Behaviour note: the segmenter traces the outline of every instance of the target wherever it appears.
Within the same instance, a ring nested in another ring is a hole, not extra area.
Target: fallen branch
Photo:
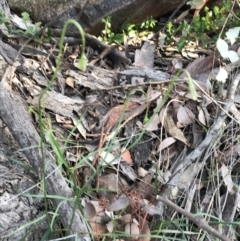
[[[14,67],[9,66],[5,72],[5,74],[0,84],[0,115],[8,127],[11,133],[17,142],[33,168],[37,176],[41,178],[42,157],[39,152],[39,148],[40,138],[34,126],[31,121],[31,118],[28,112],[25,104],[20,96],[9,88],[8,81],[12,79],[12,75],[15,71]],[[59,207],[58,212],[64,228],[72,234],[78,234],[78,240],[90,241],[90,239],[86,225],[81,213],[75,206],[73,202],[67,201],[57,198],[52,200],[56,208]],[[49,195],[53,195],[65,197],[73,199],[73,191],[67,184],[64,179],[55,162],[55,159],[45,147],[44,150],[46,171],[46,176],[48,176],[46,183],[46,190]]]
[[[205,218],[198,217],[187,211],[178,206],[169,200],[160,196],[158,196],[157,200],[163,203],[172,208],[179,213],[180,213],[185,216],[190,220],[195,223],[198,227],[208,232],[208,233],[213,235],[221,240],[226,241],[230,241],[230,239],[224,235],[222,234],[212,227],[208,225],[204,219]]]

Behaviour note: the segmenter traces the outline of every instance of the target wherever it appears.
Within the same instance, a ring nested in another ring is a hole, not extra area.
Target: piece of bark
[[[129,68],[118,73],[118,78],[122,81],[125,79],[130,79],[129,83],[130,82],[131,84],[135,78],[142,80],[144,82],[153,81],[161,81],[170,80],[170,76],[171,77],[168,73],[158,70],[155,70],[148,68],[130,67]]]
[[[81,112],[82,104],[84,104],[84,101],[79,98],[80,99],[75,100],[56,92],[53,90],[46,92],[42,99],[42,103],[41,106],[56,113],[67,117],[72,118],[73,114],[73,111],[77,112],[75,113],[79,113]],[[33,98],[29,98],[27,102],[32,105],[36,108],[38,108],[38,102],[39,96],[34,96]]]
[[[155,44],[152,44],[148,42],[145,42],[143,46],[142,45],[141,50],[137,49],[135,55],[135,60],[134,65],[138,67],[147,68],[153,69],[154,61],[154,56],[155,48],[156,48]]]
[[[113,86],[113,82],[114,74],[110,71],[101,68],[88,65],[87,67],[87,71],[85,72],[80,71],[76,70],[69,70],[68,72],[68,76],[70,76],[74,78],[74,80],[75,84],[84,86],[85,87],[89,88],[92,90],[105,90]]]
[[[9,66],[0,84],[0,115],[10,130],[14,138],[17,142],[32,166],[38,177],[41,177],[42,163],[42,156],[40,155],[39,148],[40,138],[31,121],[31,118],[27,110],[27,107],[19,95],[15,92],[6,88],[8,76],[5,75],[12,72],[11,66]],[[70,231],[71,234],[78,234],[78,240],[90,241],[87,228],[84,220],[80,212],[71,201],[67,201],[63,202],[63,199],[53,198],[52,200],[55,207],[59,207],[58,212],[65,229]],[[44,157],[46,169],[45,175],[49,177],[46,180],[46,190],[49,195],[54,195],[69,198],[73,198],[74,194],[72,189],[67,184],[64,179],[55,162],[55,159],[45,147],[44,149]],[[29,148],[34,146],[36,148]]]
[[[18,194],[28,189],[27,193],[36,194],[39,190],[33,180],[34,178],[28,170],[13,162],[11,162],[7,156],[11,156],[16,160],[24,161],[20,153],[15,151],[19,149],[5,126],[4,128],[1,119],[0,121],[0,214],[0,228],[1,240],[5,240],[12,241],[19,240],[25,236],[24,240],[29,241],[40,240],[49,227],[46,219],[43,219],[35,224],[34,227],[26,224],[45,215],[43,208],[43,199],[33,199]],[[13,231],[21,227],[17,233]],[[6,239],[2,237],[10,234]],[[25,233],[29,233],[28,237]]]

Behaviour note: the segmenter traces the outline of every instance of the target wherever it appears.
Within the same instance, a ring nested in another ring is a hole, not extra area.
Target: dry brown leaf
[[[190,5],[191,5],[191,9],[201,10],[203,7],[209,0],[192,0],[187,3]]]
[[[149,102],[153,101],[159,98],[162,94],[163,93],[157,90],[154,90],[150,87],[149,87],[147,92],[147,96],[146,101]],[[162,101],[162,98],[161,99]]]
[[[118,191],[128,190],[129,189],[129,185],[128,184],[125,180],[125,179],[120,176],[118,178],[117,175],[115,173],[111,173],[109,174],[100,176],[99,179],[99,187],[103,189],[113,190],[117,192]]]
[[[128,164],[132,165],[132,161],[133,163],[130,152],[124,147],[121,148],[121,152],[122,154],[121,155],[122,159],[128,163]]]
[[[140,233],[139,227],[136,223],[132,222],[133,223],[127,223],[125,226],[125,232],[131,234],[132,236],[133,234],[132,239],[137,240],[138,238],[137,234],[138,236]]]
[[[83,209],[84,215],[87,220],[90,221],[95,217],[97,213],[96,214],[96,210],[93,204],[89,202],[90,203],[86,203]]]
[[[141,177],[145,177],[148,173],[148,171],[141,167],[138,167],[138,176]]]
[[[197,106],[198,112],[199,112],[198,115],[198,119],[200,122],[201,123],[206,126],[207,124],[206,125],[206,120],[204,114],[204,113],[201,107]]]
[[[108,232],[107,227],[105,225],[101,225],[95,222],[89,222],[91,226],[91,231],[95,238],[101,238],[104,234]]]
[[[200,80],[195,80],[194,83],[195,89],[198,91],[197,94],[202,97],[205,94],[201,92],[203,91],[202,90],[206,92],[207,93],[209,93],[209,90],[213,88],[212,87],[210,82],[207,78],[203,78],[205,79],[205,82],[204,82]]]
[[[162,213],[160,209],[150,204],[147,204],[143,206],[142,209],[147,213],[152,216],[157,215],[159,215],[159,217]]]
[[[192,0],[187,3],[191,5],[191,9],[195,9],[195,11],[193,17],[194,19],[197,15],[198,17],[198,15],[200,11],[205,5],[209,0]]]
[[[158,124],[159,126],[160,121],[159,116],[156,114],[151,122],[149,123],[147,128],[145,129],[148,131],[155,131],[159,129]]]
[[[124,224],[131,222],[132,219],[132,215],[130,214],[126,214],[124,215],[120,218],[121,222],[122,220]]]
[[[164,127],[166,116],[167,118],[167,112],[166,107],[163,107],[160,112],[159,115],[160,122]]]
[[[74,79],[71,77],[67,77],[66,80],[66,84],[71,87],[74,88]]]
[[[112,220],[106,224],[106,226],[109,232],[112,233],[114,228],[114,224]]]
[[[190,146],[182,131],[178,128],[177,127],[175,124],[173,119],[172,116],[171,116],[169,111],[167,111],[167,116],[165,120],[165,125],[164,125],[166,129],[166,130],[171,136],[189,146]]]
[[[176,18],[175,22],[178,22],[185,18],[188,14],[189,13],[189,9],[184,11]]]
[[[172,104],[173,108],[172,108],[174,119],[178,118],[177,117],[178,109],[180,108],[181,104],[179,99],[180,99],[179,93],[178,95],[173,97],[174,100],[177,99],[175,100],[177,101],[172,101]]]
[[[189,108],[185,107],[184,107],[181,105],[178,110],[177,114],[177,118],[180,123],[185,126],[193,123],[195,117],[193,113]]]
[[[68,124],[64,124],[61,126],[65,129],[71,130],[75,127],[71,124],[70,124],[66,123]]]
[[[168,147],[174,143],[176,142],[176,138],[175,140],[173,137],[169,137],[165,139],[160,143],[160,144],[158,148],[158,152],[159,152]]]
[[[103,211],[104,211],[104,209],[99,203],[99,201],[96,201],[92,200],[91,203],[94,207],[97,213],[99,213]]]
[[[150,234],[151,236],[151,232],[147,221],[140,216],[139,215],[138,222],[139,220],[140,234],[145,235],[147,236],[143,237],[141,237],[137,240],[140,241],[150,241],[151,239]]]
[[[112,130],[118,123],[121,119],[124,120],[129,120],[135,117],[143,112],[146,108],[146,104],[142,104],[142,105],[135,103],[130,103],[126,105],[121,105],[114,107],[110,110],[108,112],[104,117],[105,121],[103,124],[104,129],[104,133],[105,132]],[[97,131],[101,129],[103,127],[101,126]]]
[[[64,117],[57,114],[55,116],[57,123],[65,123],[65,118]]]
[[[233,193],[234,193],[234,185],[232,180],[231,171],[226,165],[222,164],[221,170],[220,168],[222,174],[223,180],[227,188],[228,192]]]
[[[204,134],[202,129],[201,126],[197,125],[199,124],[193,123],[192,130],[193,135],[193,139],[192,146],[195,147],[196,147],[202,142],[203,138],[203,134]]]
[[[212,54],[207,57],[203,57],[195,59],[193,62],[188,65],[186,69],[189,73],[191,77],[195,79],[198,75],[202,74],[202,73],[212,69],[214,67],[218,65],[219,65],[218,59],[217,56],[216,56]],[[181,78],[188,78],[188,77],[185,71],[178,77]]]
[[[86,138],[86,130],[83,125],[82,122],[78,121],[80,120],[78,119],[74,116],[73,115],[72,119],[75,126],[77,125],[77,128],[80,133],[83,137],[85,140]]]
[[[129,200],[123,193],[119,198],[108,207],[108,211],[115,211],[124,210],[129,204]]]

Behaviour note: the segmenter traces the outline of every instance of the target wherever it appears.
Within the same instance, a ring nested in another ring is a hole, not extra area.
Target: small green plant
[[[103,32],[102,30],[103,38],[100,37],[100,40],[102,40],[107,43],[117,43],[119,44],[123,42],[123,35],[121,34],[117,34],[119,33],[115,34],[116,33],[112,32],[111,27],[111,16],[107,16],[109,17],[102,19],[102,23],[103,22],[105,26]]]
[[[32,22],[28,13],[24,12],[20,15],[22,15],[22,18],[27,28],[27,29],[24,33],[24,35],[27,35],[34,36],[41,28],[42,23],[40,22],[38,22],[34,24],[32,24]],[[45,31],[42,37],[42,40],[40,37],[36,36],[34,39],[34,41],[41,43],[42,42],[49,42],[50,40],[50,36],[51,34],[49,29],[46,30],[48,31]]]
[[[33,35],[34,35],[40,30],[41,22],[38,22],[33,25],[31,19],[30,20],[30,15],[26,12],[24,12],[21,14],[22,18],[22,19],[27,29],[24,33],[26,34]]]
[[[9,18],[5,17],[4,14],[3,9],[0,8],[0,24],[4,24],[9,22]]]
[[[111,18],[109,15],[109,17],[102,19],[102,21],[104,24],[104,29],[102,32],[103,36],[101,37],[99,37],[99,39],[107,43],[116,43],[120,44],[123,43],[124,37],[125,36],[134,37],[138,35],[142,32],[147,30],[148,31],[152,30],[155,27],[157,20],[156,20],[151,16],[152,17],[147,17],[142,23],[136,24],[131,23],[128,21],[127,21],[122,25],[121,30],[122,33],[114,33],[111,28],[112,27],[111,22]]]
[[[194,18],[191,23],[184,21],[178,26],[176,27],[170,22],[168,22],[166,31],[167,35],[166,41],[169,43],[172,41],[173,37],[181,36],[179,42],[178,40],[177,46],[180,52],[186,45],[190,41],[195,41],[205,46],[210,38],[209,36],[212,36],[215,32],[215,36],[217,36],[221,29],[223,25],[227,15],[230,10],[232,5],[232,1],[226,0],[221,8],[215,6],[212,11],[207,7],[204,8],[204,16],[199,15]],[[226,27],[234,27],[240,25],[240,21],[238,17],[240,16],[240,12],[236,12],[234,13],[237,17],[232,20],[228,23]]]
[[[127,20],[123,25],[122,28],[123,33],[127,36],[132,37],[136,36],[137,32],[136,28],[136,24],[129,23]]]
[[[10,18],[5,17],[3,10],[4,9],[0,9],[0,24],[4,24],[6,26],[5,27],[9,33],[17,34],[19,33],[27,37],[30,37],[35,35],[41,28],[41,22],[36,22],[38,23],[33,24],[30,18],[30,16],[27,12],[23,12],[21,15],[22,19],[21,26],[22,29],[16,29],[11,23]],[[34,41],[37,42],[49,42],[51,33],[50,30],[48,30],[44,32],[40,39],[38,36],[34,37]]]
[[[142,28],[140,29],[147,29],[145,30],[153,29],[155,26],[157,22],[157,20],[155,20],[152,16],[148,17],[147,15],[147,18],[142,22],[140,27]]]

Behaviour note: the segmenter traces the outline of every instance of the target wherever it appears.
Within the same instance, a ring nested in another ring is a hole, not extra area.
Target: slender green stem
[[[41,177],[43,184],[44,191],[45,209],[46,215],[47,213],[47,205],[46,182],[45,178],[46,172],[45,160],[43,144],[44,139],[44,132],[42,116],[42,109],[41,105],[42,99],[43,97],[52,86],[57,76],[57,74],[60,69],[61,62],[62,60],[63,50],[64,38],[69,24],[74,24],[78,29],[82,39],[82,52],[79,64],[82,71],[85,71],[86,69],[85,47],[85,39],[84,32],[82,28],[78,22],[72,19],[69,19],[64,25],[61,36],[59,45],[60,47],[59,53],[58,55],[56,68],[52,77],[49,83],[45,89],[42,92],[39,97],[38,102],[39,117],[40,133],[41,140],[40,143],[40,151],[42,158],[42,172]]]

